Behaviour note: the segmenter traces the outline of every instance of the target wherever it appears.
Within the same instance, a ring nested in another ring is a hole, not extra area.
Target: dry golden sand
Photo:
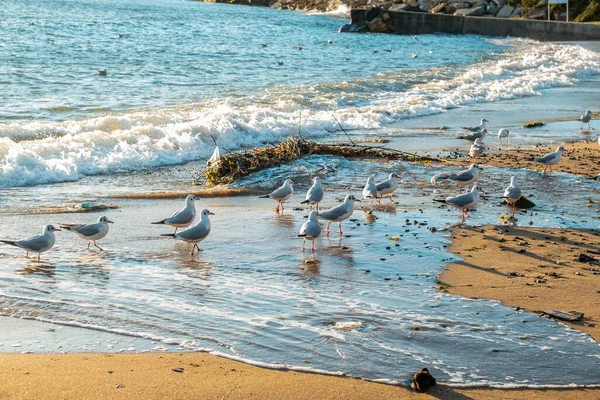
[[[144,354],[72,354],[64,355],[16,354],[0,354],[0,399],[143,399],[263,399],[267,400],[302,399],[456,399],[568,399],[573,400],[598,398],[600,391],[588,390],[489,390],[485,389],[459,390],[438,386],[426,394],[419,394],[405,388],[367,382],[355,379],[264,369],[202,353],[167,354],[148,353]],[[174,372],[179,367],[184,372]]]
[[[554,172],[564,172],[588,178],[595,179],[600,172],[600,146],[597,141],[582,143],[572,143],[563,145],[567,151],[563,154],[560,162],[552,168]],[[558,146],[551,146],[549,147],[540,147],[533,149],[516,149],[503,151],[487,152],[486,156],[475,158],[466,158],[448,161],[457,164],[465,165],[475,162],[481,165],[487,165],[499,167],[504,167],[542,170],[544,168],[539,164],[531,161],[531,157],[538,157],[555,151]]]

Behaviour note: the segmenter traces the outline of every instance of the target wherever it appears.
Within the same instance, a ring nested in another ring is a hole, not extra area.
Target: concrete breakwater
[[[499,36],[524,37],[536,40],[547,41],[587,41],[600,40],[600,25],[568,22],[474,17],[403,11],[387,11],[377,8],[369,9],[352,9],[351,14],[351,24],[342,26],[340,32],[369,32],[403,34],[419,34],[438,33],[461,34],[476,34],[490,36]]]

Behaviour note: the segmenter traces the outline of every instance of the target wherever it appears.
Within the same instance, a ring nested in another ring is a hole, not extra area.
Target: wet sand
[[[0,399],[33,399],[96,398],[127,399],[136,398],[159,399],[397,399],[535,399],[590,399],[600,395],[600,390],[573,389],[565,390],[530,390],[456,389],[440,386],[433,388],[426,394],[419,394],[406,388],[347,378],[295,372],[268,370],[202,353],[169,354],[165,353],[144,354],[78,354],[56,355],[24,354],[0,354]]]
[[[486,155],[476,158],[469,157],[458,159],[446,160],[454,164],[466,165],[475,162],[484,166],[489,165],[498,167],[513,168],[519,168],[543,171],[543,166],[531,160],[532,157],[539,157],[555,151],[558,146],[549,146],[537,147],[533,149],[529,148],[523,148],[503,150],[498,151],[498,145],[494,143],[493,145],[486,144]],[[563,172],[594,179],[600,174],[600,146],[596,140],[589,142],[584,142],[563,144],[566,150],[558,164],[553,166],[553,172]],[[491,137],[491,141],[496,140]]]
[[[573,229],[554,229],[496,226],[454,228],[453,243],[450,250],[464,260],[449,264],[439,279],[450,293],[473,298],[485,298],[498,300],[507,306],[518,307],[529,311],[556,310],[566,312],[576,311],[584,314],[584,318],[577,322],[565,322],[574,328],[590,334],[596,341],[600,341],[600,241],[600,231],[581,231]],[[581,254],[597,259],[590,262],[577,261]]]

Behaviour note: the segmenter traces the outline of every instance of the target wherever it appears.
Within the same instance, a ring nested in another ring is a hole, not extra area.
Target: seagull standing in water
[[[268,198],[274,200],[279,204],[276,208],[276,212],[279,213],[280,206],[282,213],[284,209],[283,202],[287,201],[293,194],[293,183],[291,179],[286,179],[281,187],[278,188],[274,191],[268,195],[258,197],[261,198]]]
[[[489,121],[484,118],[482,118],[480,122],[480,125],[471,127],[460,127],[463,129],[473,132],[478,132],[486,128],[486,123],[489,122]]]
[[[498,131],[498,142],[500,142],[501,144],[502,139],[506,138],[507,140],[507,145],[509,142],[508,138],[510,133],[508,129],[507,128],[503,128]]]
[[[474,158],[479,157],[483,155],[484,146],[482,145],[481,140],[480,138],[477,138],[471,146],[469,152],[469,156]]]
[[[389,197],[390,203],[394,203],[391,194],[398,188],[398,181],[396,173],[390,173],[388,180],[382,182],[378,184],[376,184],[377,194],[379,198],[379,203],[381,202],[381,198],[384,196]]]
[[[152,222],[152,224],[162,224],[169,225],[175,227],[175,235],[177,232],[178,228],[185,228],[189,226],[194,222],[196,215],[196,210],[194,201],[199,199],[190,193],[186,198],[185,207],[168,218],[157,222]]]
[[[43,229],[43,233],[25,240],[12,241],[8,240],[0,240],[0,242],[21,248],[26,251],[26,257],[28,257],[30,252],[37,253],[37,260],[40,261],[40,254],[49,250],[55,245],[55,237],[54,232],[62,230],[57,228],[52,225],[46,225]]]
[[[339,222],[339,232],[341,236],[343,234],[342,230],[341,221],[348,219],[352,215],[354,208],[354,202],[361,202],[352,195],[346,195],[344,202],[340,205],[320,214],[318,218],[328,221],[328,225],[325,233],[329,233],[329,230],[331,222]]]
[[[306,240],[312,241],[312,250],[314,253],[314,241],[320,236],[321,232],[321,227],[318,221],[318,216],[316,211],[311,211],[308,221],[303,224],[298,235],[298,236],[303,238],[303,242],[302,251],[305,251],[305,246]]]
[[[104,250],[96,244],[96,241],[101,239],[105,237],[109,230],[109,223],[114,223],[105,216],[101,216],[96,223],[90,224],[60,224],[60,228],[74,233],[81,238],[88,241],[88,251],[92,242],[97,249]]]
[[[431,178],[431,184],[436,184],[443,180],[448,180],[454,183],[459,186],[460,191],[462,192],[462,187],[467,186],[472,183],[477,181],[481,169],[476,162],[470,165],[469,169],[460,172],[456,174],[439,173],[435,175]]]
[[[552,165],[556,164],[560,161],[562,154],[565,149],[561,146],[556,149],[556,151],[541,157],[535,157],[530,160],[544,165],[543,175],[545,175],[547,169],[549,168],[552,173]]]
[[[522,197],[522,192],[519,186],[517,185],[515,176],[512,175],[510,185],[505,189],[503,197],[509,207],[512,207],[512,215],[514,216],[516,209],[515,203]]]
[[[462,211],[462,218],[461,223],[465,223],[465,219],[468,215],[467,210],[475,209],[479,201],[479,191],[481,190],[478,185],[474,185],[470,192],[469,192],[455,196],[450,196],[443,200],[435,199],[433,201],[440,202],[449,205]]]
[[[198,253],[203,250],[197,244],[207,238],[210,232],[211,228],[211,223],[208,215],[213,215],[215,214],[206,209],[201,211],[201,218],[199,222],[194,226],[179,233],[173,234],[162,234],[161,236],[173,237],[177,240],[181,240],[190,243],[194,244],[191,254],[193,256],[196,249],[198,250]]]
[[[313,185],[309,189],[306,195],[306,200],[300,203],[303,204],[316,205],[316,209],[318,213],[319,207],[319,203],[323,200],[324,194],[321,184],[321,179],[318,177],[313,177]]]
[[[482,142],[488,132],[485,128],[474,133],[465,135],[458,136],[457,138],[467,140],[473,142],[477,139],[480,139]]]
[[[362,193],[363,197],[363,200],[366,200],[370,198],[372,199],[376,199],[377,197],[377,186],[375,183],[374,177],[372,176],[370,177],[369,177],[365,186]]]
[[[591,130],[593,130],[592,129],[590,125],[590,121],[592,120],[592,114],[590,110],[587,110],[579,119],[579,120],[581,123],[580,130],[584,129],[583,128],[583,124],[587,123],[588,125],[588,129]]]

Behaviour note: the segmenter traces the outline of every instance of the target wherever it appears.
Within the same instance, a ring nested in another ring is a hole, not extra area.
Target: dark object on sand
[[[529,123],[528,123],[524,125],[524,128],[532,128],[544,126],[545,124],[541,122],[537,121]]]
[[[597,259],[586,254],[581,253],[577,259],[577,261],[584,263],[595,263],[600,262],[600,260]]]
[[[541,312],[544,314],[557,319],[572,322],[579,321],[583,318],[584,314],[580,312],[570,311],[572,312],[563,312],[555,310],[542,310]]]
[[[422,368],[421,371],[416,373],[412,378],[412,382],[416,390],[422,393],[426,392],[431,387],[436,385],[436,380],[430,373],[427,368]]]
[[[440,160],[429,157],[417,155],[393,149],[389,149],[378,146],[370,146],[339,144],[324,144],[302,139],[290,138],[280,143],[275,147],[267,147],[263,149],[256,148],[251,151],[246,150],[221,156],[219,164],[211,166],[204,171],[205,183],[207,187],[229,184],[236,180],[255,172],[269,168],[279,166],[313,154],[322,155],[330,155],[346,157],[356,157],[381,160],[395,160],[417,162],[436,162]]]
[[[529,209],[535,207],[535,203],[532,202],[523,196],[521,196],[518,201],[514,203],[514,207],[518,209]],[[501,203],[501,204],[505,205],[507,204],[505,199],[503,199]]]

